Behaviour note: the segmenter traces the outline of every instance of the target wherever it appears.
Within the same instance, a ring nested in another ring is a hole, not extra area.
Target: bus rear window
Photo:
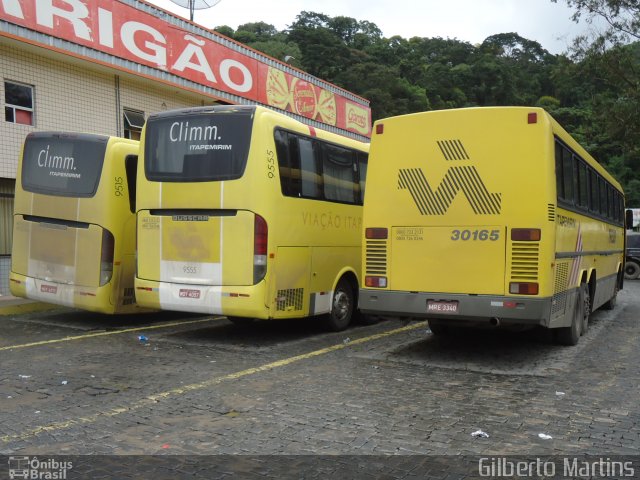
[[[184,182],[216,181],[237,179],[243,175],[247,160],[251,137],[251,131],[253,118],[252,111],[236,112],[205,113],[198,115],[162,117],[148,119],[145,136],[145,172],[147,179],[154,181]]]
[[[29,134],[25,142],[22,166],[22,188],[29,192],[61,196],[80,197],[91,197],[95,194],[98,187],[108,140],[106,136],[83,134],[57,134],[43,132]]]

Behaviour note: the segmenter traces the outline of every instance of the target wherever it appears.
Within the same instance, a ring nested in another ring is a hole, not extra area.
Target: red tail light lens
[[[511,230],[511,241],[540,241],[541,237],[541,230],[533,228],[529,229],[523,228],[516,228]]]
[[[387,278],[385,277],[373,276],[366,276],[365,279],[365,286],[369,287],[378,288],[386,288],[387,286]]]
[[[102,237],[101,252],[100,275],[100,286],[106,285],[111,280],[113,272],[114,251],[115,245],[114,237],[107,229],[103,229]]]
[[[254,284],[263,279],[266,273],[267,261],[268,231],[267,223],[264,218],[256,214],[254,222],[254,276],[253,274]]]
[[[527,117],[528,123],[529,124],[536,124],[538,119],[537,117],[537,113],[535,112],[530,112]]]
[[[365,233],[366,238],[369,239],[387,239],[388,237],[388,229],[386,228],[366,228]]]
[[[538,283],[522,282],[511,282],[509,286],[509,291],[511,294],[528,295],[537,295],[539,291],[539,287]]]

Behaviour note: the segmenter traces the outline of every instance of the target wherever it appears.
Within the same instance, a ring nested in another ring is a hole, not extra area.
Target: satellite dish
[[[188,8],[190,12],[190,20],[193,21],[194,15],[194,10],[198,10],[207,9],[212,7],[219,3],[222,0],[170,0],[175,4],[180,6],[184,8]]]

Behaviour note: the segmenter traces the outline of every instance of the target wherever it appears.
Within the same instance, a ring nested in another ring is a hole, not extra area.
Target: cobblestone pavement
[[[136,316],[108,317],[66,309],[0,317],[0,455],[164,455],[168,454],[339,455],[640,455],[640,390],[638,368],[640,357],[640,282],[627,282],[614,311],[597,311],[592,315],[590,329],[575,348],[552,344],[548,331],[469,331],[446,337],[433,337],[424,322],[407,323],[394,319],[337,333],[326,333],[318,323],[310,320],[262,322],[241,328],[221,318],[169,313],[153,313]],[[487,433],[489,438],[473,438],[477,429]]]

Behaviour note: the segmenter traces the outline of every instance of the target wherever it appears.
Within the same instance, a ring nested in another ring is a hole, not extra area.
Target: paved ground
[[[627,282],[614,312],[594,312],[590,330],[577,347],[556,346],[545,332],[474,331],[445,338],[432,336],[423,322],[404,323],[393,319],[370,326],[358,326],[341,333],[327,333],[314,321],[263,322],[242,329],[221,318],[163,313],[111,318],[65,309],[0,316],[0,455],[210,455],[233,454],[262,455],[355,455],[341,458],[346,468],[355,468],[362,455],[452,455],[489,456],[512,455],[640,455],[640,388],[638,370],[640,355],[640,282]],[[235,458],[227,468],[246,468],[260,478],[269,477],[265,461],[243,466]],[[417,471],[399,464],[392,468],[387,478],[411,478]],[[337,461],[324,459],[315,472],[331,473]],[[450,462],[441,468],[432,461],[422,469],[434,469],[446,477]],[[473,438],[472,432],[485,431],[489,438]],[[372,460],[363,463],[361,469],[376,468]],[[280,457],[302,463],[306,457]]]

